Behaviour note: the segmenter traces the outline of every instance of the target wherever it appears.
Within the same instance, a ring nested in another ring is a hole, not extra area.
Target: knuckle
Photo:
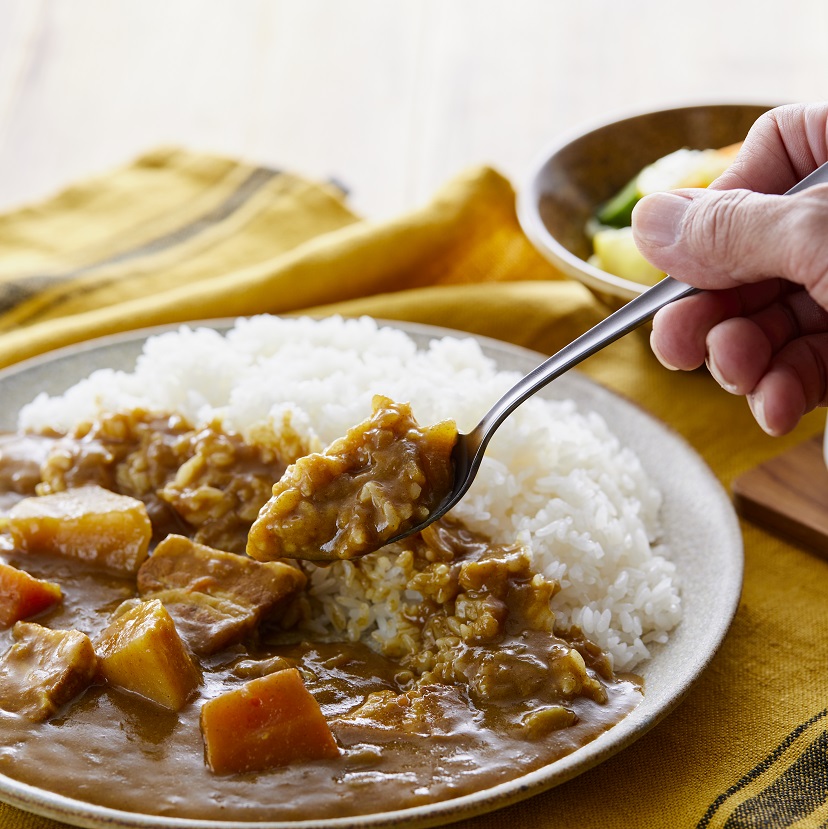
[[[745,245],[749,243],[748,230],[744,222],[739,217],[740,207],[749,193],[742,190],[720,191],[713,197],[706,197],[694,202],[684,229],[687,244],[694,252],[699,261],[716,271],[739,257]]]
[[[743,190],[720,191],[698,198],[692,205],[682,229],[682,244],[698,263],[715,276],[727,276],[736,280],[780,277],[804,286],[822,307],[828,309],[828,185],[821,185],[794,196],[765,195]]]

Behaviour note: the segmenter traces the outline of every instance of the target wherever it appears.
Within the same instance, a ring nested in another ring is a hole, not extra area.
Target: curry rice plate
[[[669,552],[660,541],[660,494],[638,461],[596,413],[578,411],[573,402],[535,398],[524,403],[496,433],[473,488],[448,519],[420,536],[354,561],[293,565],[289,594],[257,618],[255,633],[206,645],[180,595],[138,573],[137,588],[50,555],[22,553],[6,542],[5,561],[64,585],[64,607],[36,620],[49,627],[85,627],[94,641],[121,614],[156,597],[169,608],[189,652],[196,651],[201,683],[178,712],[163,711],[133,694],[96,684],[53,721],[36,725],[3,714],[0,771],[16,778],[23,763],[41,769],[57,762],[85,734],[89,768],[39,785],[123,810],[146,810],[144,800],[88,784],[103,762],[128,779],[139,767],[119,757],[139,743],[140,773],[161,814],[195,817],[295,819],[362,813],[370,790],[372,810],[381,811],[458,796],[521,774],[572,750],[623,717],[640,699],[639,683],[623,674],[639,667],[681,620],[681,600]],[[20,430],[64,435],[62,449],[48,448],[39,495],[95,481],[85,478],[82,446],[130,446],[107,468],[117,491],[144,497],[150,516],[166,509],[174,523],[154,522],[153,544],[170,531],[194,562],[204,549],[238,551],[238,542],[285,465],[332,442],[370,414],[374,395],[408,402],[421,425],[452,419],[466,431],[518,377],[496,369],[474,339],[445,337],[420,350],[404,332],[368,319],[284,319],[262,316],[239,320],[228,332],[186,327],[149,338],[134,371],[99,370],[58,397],[40,396],[20,412]],[[199,708],[242,685],[297,669],[335,735],[338,754],[267,771],[216,775],[204,762]],[[171,770],[203,782],[203,793],[185,797],[169,779]],[[231,522],[214,503],[205,513],[205,493],[233,491]],[[221,471],[243,458],[245,487],[231,485]],[[160,497],[147,497],[146,469],[165,475]],[[152,466],[159,445],[174,456],[166,470]],[[79,609],[73,590],[98,602],[98,611]]]

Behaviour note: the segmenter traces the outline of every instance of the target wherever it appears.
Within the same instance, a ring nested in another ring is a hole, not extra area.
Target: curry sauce
[[[292,458],[270,447],[253,447],[215,427],[206,434],[175,418],[145,412],[117,415],[76,435],[22,436],[36,457],[9,438],[14,451],[0,452],[0,475],[11,500],[59,491],[84,481],[144,499],[153,520],[154,548],[137,575],[110,571],[92,562],[22,549],[9,534],[0,532],[0,561],[61,586],[62,602],[29,621],[54,631],[77,630],[96,643],[118,615],[149,601],[165,603],[199,672],[199,681],[176,712],[100,677],[48,718],[35,722],[6,706],[0,713],[0,773],[47,790],[111,808],[166,816],[231,820],[317,819],[395,810],[450,799],[510,780],[570,753],[621,720],[641,699],[641,681],[614,674],[607,656],[576,630],[558,630],[549,603],[558,586],[532,570],[531,557],[519,544],[500,544],[448,518],[403,543],[411,574],[406,591],[419,599],[402,609],[417,646],[380,653],[367,642],[346,640],[313,624],[312,563],[256,562],[237,552],[268,493],[259,481],[277,480]],[[203,704],[256,679],[294,668],[321,710],[338,747],[338,756],[245,773],[215,773],[206,765],[199,719]],[[232,479],[233,462],[244,485],[222,499],[220,482]],[[0,656],[15,644],[12,629],[0,631]]]

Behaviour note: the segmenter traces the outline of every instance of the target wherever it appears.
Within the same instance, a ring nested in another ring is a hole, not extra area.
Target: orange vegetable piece
[[[102,634],[96,646],[100,662],[100,672],[107,682],[140,695],[172,711],[178,711],[185,705],[201,681],[200,671],[190,656],[177,631],[174,622],[159,600],[144,601],[117,616]]]
[[[0,626],[8,627],[16,622],[38,614],[59,603],[63,599],[59,585],[43,580],[37,579],[24,571],[0,561]]]
[[[299,761],[332,758],[339,756],[338,747],[318,703],[306,688],[297,669],[289,668],[251,681],[238,689],[230,691],[205,703],[201,711],[201,727],[206,749],[206,762],[213,772],[221,774],[258,771]]]

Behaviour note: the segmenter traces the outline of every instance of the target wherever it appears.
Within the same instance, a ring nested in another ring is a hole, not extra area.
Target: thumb
[[[645,196],[636,206],[632,218],[634,238],[643,255],[655,265],[678,279],[703,289],[722,289],[775,277],[781,277],[804,286],[823,307],[828,307],[828,186],[822,185],[792,196],[769,195],[743,190],[681,190]]]

